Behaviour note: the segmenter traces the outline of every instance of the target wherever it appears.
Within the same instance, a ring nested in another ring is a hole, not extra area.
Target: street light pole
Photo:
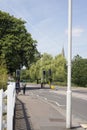
[[[71,85],[71,64],[72,50],[72,0],[68,0],[68,70],[67,85],[67,96],[66,111],[66,128],[71,128],[72,124],[72,109],[71,104],[72,106],[71,101],[72,96]]]

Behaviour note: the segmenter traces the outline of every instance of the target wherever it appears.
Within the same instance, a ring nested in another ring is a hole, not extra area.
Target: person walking
[[[15,84],[16,88],[16,93],[18,94],[20,91],[20,81],[18,79],[16,82],[16,86]]]

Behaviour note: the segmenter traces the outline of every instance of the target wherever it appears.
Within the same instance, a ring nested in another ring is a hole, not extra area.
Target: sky
[[[33,39],[36,40],[37,40],[37,49],[42,53],[40,54],[47,53],[48,53],[52,55],[53,56],[55,56],[61,53],[63,47],[64,47],[65,53],[66,58],[67,58],[68,52],[68,36],[67,32],[68,28],[68,0],[0,0],[0,10],[10,13],[10,15],[13,15],[18,18],[21,18],[26,21],[26,25],[25,25],[29,33],[31,33]],[[87,0],[72,0],[72,58],[78,54],[84,58],[87,58],[87,15]]]

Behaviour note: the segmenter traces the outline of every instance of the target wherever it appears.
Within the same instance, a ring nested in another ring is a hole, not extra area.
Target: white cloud
[[[72,36],[75,37],[80,37],[84,31],[84,29],[82,28],[72,28]],[[66,30],[65,33],[68,34],[68,30]]]

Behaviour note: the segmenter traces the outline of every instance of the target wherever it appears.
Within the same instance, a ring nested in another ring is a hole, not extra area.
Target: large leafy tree
[[[34,61],[37,54],[39,54],[39,53],[36,47],[36,42],[37,44],[36,40],[33,40],[31,34],[27,32],[25,25],[26,22],[21,19],[18,19],[13,16],[11,16],[7,13],[0,11],[0,54],[2,59],[5,59],[8,71],[11,73],[13,73],[16,69],[20,68],[20,64],[21,66],[26,65],[24,66],[29,67],[30,64]]]
[[[41,57],[36,63],[32,64],[29,70],[30,76],[32,80],[36,80],[41,79],[42,75],[43,75],[43,71],[45,71],[46,76],[45,74],[45,80],[48,80],[48,70],[51,69],[51,64],[53,57],[50,55],[46,53],[44,53],[44,54],[39,57]]]
[[[75,56],[72,62],[72,82],[80,86],[86,86],[87,84],[87,59],[84,59],[78,55],[76,56]]]
[[[47,81],[49,81],[50,77],[51,79],[52,77],[53,81],[66,82],[67,72],[66,65],[66,61],[65,57],[60,54],[58,55],[54,58],[49,54],[45,53],[40,57],[42,58],[35,63],[37,64],[33,64],[30,68],[29,70],[31,79],[35,80],[35,77],[37,80],[38,76],[40,80],[43,74],[43,71],[45,71],[45,77],[43,76],[46,80]],[[50,76],[50,71],[48,70],[51,70],[51,74]]]
[[[48,82],[52,77],[49,73],[49,70],[51,70],[50,74],[52,71],[52,64],[53,58],[50,54],[44,53],[41,58],[41,65],[40,63],[41,67],[41,72],[40,70],[41,74],[42,79],[43,77],[44,82]]]
[[[54,60],[53,69],[54,76],[53,74],[54,78],[53,76],[54,80],[61,82],[65,82],[66,80],[67,74],[66,61],[65,57],[62,55],[60,54],[56,56]]]

